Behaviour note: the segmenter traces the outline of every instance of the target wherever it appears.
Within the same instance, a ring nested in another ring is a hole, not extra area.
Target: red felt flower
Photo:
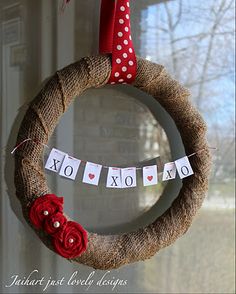
[[[88,240],[87,237],[87,233],[80,224],[77,223],[72,221],[68,221],[60,237],[54,237],[52,241],[56,252],[62,256],[66,258],[73,258],[77,257],[83,253],[86,249]]]
[[[39,197],[35,200],[30,208],[29,215],[30,220],[36,229],[41,229],[43,226],[44,220],[49,217],[58,212],[62,212],[63,210],[63,197],[57,197],[56,195],[52,194],[47,194],[40,197]]]
[[[57,235],[60,239],[60,236],[62,233],[66,225],[67,221],[66,217],[60,212],[56,212],[56,213],[45,219],[44,222],[43,227],[44,231],[50,235]]]

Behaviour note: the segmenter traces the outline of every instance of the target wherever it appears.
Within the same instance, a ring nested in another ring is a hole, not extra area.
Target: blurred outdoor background
[[[209,145],[218,149],[212,151],[213,163],[208,195],[190,230],[173,245],[163,250],[150,260],[133,264],[111,272],[111,276],[129,280],[126,287],[117,287],[114,292],[125,293],[235,293],[235,98],[235,2],[230,0],[172,0],[131,0],[132,37],[137,55],[165,66],[173,77],[189,88],[192,94],[191,101],[203,116],[208,126],[208,137]],[[47,249],[36,236],[23,219],[19,202],[16,198],[13,181],[14,159],[10,153],[14,146],[19,126],[29,103],[41,88],[43,82],[57,70],[85,56],[98,53],[99,13],[100,0],[71,0],[64,12],[60,12],[61,0],[0,0],[0,20],[1,24],[0,39],[1,64],[0,85],[1,92],[0,113],[0,135],[1,158],[0,162],[1,244],[1,271],[2,293],[42,293],[41,287],[24,287],[4,288],[13,274],[27,275],[36,267],[44,276],[57,278],[79,269],[80,277],[86,277],[93,269],[81,265],[70,263]],[[171,118],[152,97],[128,86],[122,85],[88,90],[80,97],[76,97],[75,102],[61,120],[48,144],[78,158],[106,165],[130,166],[145,161],[151,164],[176,159],[184,155],[184,151],[180,136]],[[169,207],[181,188],[181,181],[177,179],[165,185],[161,182],[156,187],[142,187],[141,173],[137,173],[138,185],[135,189],[113,190],[105,188],[106,171],[103,171],[99,187],[92,187],[81,183],[82,167],[75,182],[46,171],[49,186],[55,194],[64,196],[66,213],[83,225],[86,229],[100,233],[119,233],[133,230],[148,224]],[[85,289],[78,287],[61,286],[54,289],[54,293],[83,293]],[[95,293],[110,293],[111,289],[95,287],[87,291]]]

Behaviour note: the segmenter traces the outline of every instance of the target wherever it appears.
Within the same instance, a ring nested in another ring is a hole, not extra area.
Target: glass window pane
[[[235,230],[234,215],[235,211],[234,192],[235,179],[234,136],[235,79],[234,74],[235,61],[234,52],[235,10],[233,0],[190,1],[186,0],[167,1],[163,0],[131,0],[132,35],[137,55],[165,66],[174,77],[191,90],[191,100],[207,122],[209,145],[218,149],[213,153],[213,165],[208,195],[190,230],[172,246],[163,250],[149,260],[133,264],[110,272],[107,277],[127,280],[127,286],[117,286],[114,291],[124,293],[235,293],[235,267],[234,263],[235,251],[234,246]],[[66,279],[78,269],[78,278],[86,278],[92,272],[91,268],[69,262],[53,253],[44,246],[23,219],[20,205],[15,196],[13,173],[14,160],[10,153],[15,143],[18,129],[29,103],[41,88],[46,79],[59,69],[85,56],[98,53],[99,11],[100,1],[88,0],[71,0],[64,11],[60,13],[62,1],[46,0],[1,0],[0,4],[1,38],[1,65],[0,86],[1,92],[0,115],[1,176],[0,181],[1,203],[1,276],[3,293],[42,293],[42,286],[17,286],[6,288],[11,276],[18,273],[22,278],[37,268],[41,277],[59,279],[64,275]],[[107,86],[102,89],[91,89],[78,98],[63,117],[48,144],[83,159],[109,165],[132,165],[151,158],[157,158],[157,164],[179,157],[184,152],[180,137],[172,120],[151,97],[127,86]],[[105,188],[106,172],[102,173],[101,184],[97,187],[90,187],[81,183],[82,168],[75,182],[63,179],[56,175],[47,173],[48,183],[54,193],[65,196],[65,211],[75,220],[79,219],[86,228],[99,233],[119,233],[136,229],[151,222],[171,205],[181,185],[179,179],[165,186],[161,182],[156,188],[143,188],[141,181],[141,173],[138,174],[138,187],[130,190],[111,191]],[[50,287],[49,293],[85,293],[85,287],[65,285]],[[110,293],[112,288],[94,285],[88,290],[93,293]],[[105,272],[97,270],[94,278],[97,282]]]

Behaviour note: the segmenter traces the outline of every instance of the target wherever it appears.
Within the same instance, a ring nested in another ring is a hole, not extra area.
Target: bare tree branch
[[[204,32],[197,34],[183,37],[179,38],[178,38],[172,41],[175,43],[186,40],[192,39],[196,39],[201,40],[205,38],[209,37],[212,32],[206,33],[202,33]],[[234,31],[226,31],[222,32],[217,32],[216,31],[215,36],[224,35],[230,35],[234,36]]]
[[[219,75],[215,75],[211,77],[209,77],[204,79],[203,83],[205,84],[215,80],[219,80],[221,78],[226,76],[230,74],[232,74],[232,72],[230,71],[227,72],[218,74]],[[188,84],[186,83],[185,85],[188,87],[192,87],[200,84],[201,83],[203,82],[200,80],[195,80],[197,81],[194,81]]]

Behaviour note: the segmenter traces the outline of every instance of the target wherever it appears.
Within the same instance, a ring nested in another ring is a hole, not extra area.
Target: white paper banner
[[[50,153],[46,163],[45,166],[45,168],[51,171],[58,173],[62,165],[64,159],[66,155],[67,154],[57,149],[53,148]]]
[[[106,187],[111,188],[122,188],[121,177],[121,170],[120,168],[110,167],[109,167],[108,171]]]
[[[70,179],[75,180],[77,174],[81,163],[81,160],[73,157],[57,149],[53,148],[50,153],[46,163],[45,168],[51,171],[58,173],[62,176]],[[137,186],[136,171],[136,167],[119,168],[115,167],[104,167],[109,169],[108,170],[106,185],[106,187],[111,188],[129,188]],[[194,174],[187,155],[175,161],[167,163],[164,166],[162,181],[166,181],[171,180],[176,178],[176,174],[177,170],[181,179],[192,175]],[[102,168],[102,165],[90,162],[87,162],[85,168],[82,182],[93,185],[98,185]],[[156,185],[158,182],[158,174],[157,165],[150,166],[146,166],[142,168],[143,172],[143,185],[146,186]]]
[[[99,180],[102,168],[102,165],[100,165],[95,163],[87,162],[85,168],[83,178],[83,183],[91,184],[92,185],[96,185],[97,187]]]
[[[122,168],[121,171],[122,187],[123,188],[127,188],[136,187],[137,183],[136,182],[136,167],[130,167],[126,168]]]
[[[187,156],[184,157],[179,159],[175,161],[175,164],[179,175],[181,179],[182,179],[189,176],[193,174],[193,171],[188,158]]]
[[[70,179],[75,180],[77,174],[81,161],[81,160],[75,158],[68,155],[66,155],[63,161],[62,165],[60,169],[59,175]]]
[[[146,186],[156,185],[158,183],[157,166],[158,165],[153,165],[151,166],[147,166],[143,167],[143,185]]]
[[[169,162],[164,165],[164,169],[163,174],[162,181],[165,181],[175,179],[176,175],[176,166],[174,162]]]

